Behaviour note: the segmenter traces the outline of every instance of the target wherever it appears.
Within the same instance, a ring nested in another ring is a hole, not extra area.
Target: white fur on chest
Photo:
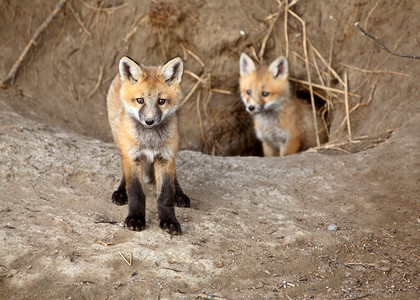
[[[138,160],[141,158],[146,158],[147,162],[152,163],[157,155],[158,155],[157,151],[155,151],[151,149],[142,149],[138,146],[135,146],[131,148],[129,152],[130,158],[134,161]]]
[[[154,162],[156,158],[161,158],[168,161],[172,159],[174,155],[174,151],[170,148],[167,147],[159,149],[142,148],[139,146],[134,146],[128,152],[131,159],[131,160],[136,161],[143,159],[147,159],[145,160],[149,163],[153,163]]]
[[[272,116],[264,114],[260,114],[255,116],[256,123],[257,121],[259,126],[256,126],[256,135],[259,140],[263,142],[271,145],[278,149],[282,146],[287,142],[289,138],[289,134],[284,130],[278,127],[279,121],[277,116]]]
[[[176,124],[166,124],[169,126],[162,126],[155,128],[146,129],[139,122],[133,122],[132,135],[135,136],[138,143],[134,145],[129,149],[128,154],[131,160],[136,161],[145,160],[149,163],[153,163],[157,158],[169,161],[175,156],[176,150],[171,148],[169,141],[172,135],[176,133]]]

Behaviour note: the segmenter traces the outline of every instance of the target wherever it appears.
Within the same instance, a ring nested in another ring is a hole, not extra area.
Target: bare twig
[[[163,38],[162,33],[160,28],[157,28],[158,37],[159,41],[160,47],[162,54],[163,57],[167,58],[167,56],[163,43]]]
[[[109,246],[115,244],[112,242],[107,242],[99,240],[98,239],[97,243],[103,246]]]
[[[116,11],[117,10],[121,9],[128,6],[129,4],[130,3],[123,4],[119,6],[113,7],[108,8],[96,7],[90,5],[84,1],[81,1],[86,7],[92,10],[94,10],[98,12],[107,12],[107,13]]]
[[[200,295],[199,294],[200,299],[207,300],[225,300],[225,298],[220,297],[216,295],[208,294],[204,292]]]
[[[205,67],[205,65],[203,61],[201,60],[199,56],[194,53],[194,52],[189,49],[181,42],[180,44],[184,52],[184,56],[186,60],[186,53],[190,54],[202,67]]]
[[[410,74],[388,70],[370,70],[357,67],[349,65],[344,63],[339,63],[342,65],[350,69],[352,69],[365,73],[369,73],[376,74],[383,73],[397,75],[401,76],[410,77]]]
[[[377,7],[380,3],[383,0],[377,0],[374,6],[372,7],[367,16],[364,24],[364,27],[367,28],[368,22],[369,19],[372,14]]]
[[[200,77],[196,74],[191,71],[187,70],[184,70],[184,74],[188,75],[201,82],[203,83],[206,81],[201,77]]]
[[[320,144],[320,141],[318,127],[316,115],[316,111],[314,98],[312,85],[310,72],[309,67],[309,62],[308,58],[306,41],[307,39],[305,22],[295,13],[291,10],[288,12],[300,22],[302,26],[303,40],[303,47],[305,59],[305,63],[306,67],[308,80],[309,84],[310,93],[312,109],[315,128],[317,145],[319,148]]]
[[[316,88],[322,89],[328,91],[337,93],[341,94],[345,94],[345,91],[338,89],[333,88],[325,86],[319,84],[311,83],[312,86]],[[309,86],[310,83],[307,81],[300,80],[296,78],[290,77],[289,76],[289,80],[303,84]],[[356,94],[348,92],[348,95],[357,98],[361,99],[361,95]]]
[[[62,219],[58,219],[56,222],[57,225],[57,222],[61,222],[67,226],[70,230],[72,233],[73,231],[73,230],[71,226],[66,222]]]
[[[200,89],[197,96],[196,107],[198,117],[200,126],[201,134],[202,136],[204,149],[208,148],[207,147],[207,144],[205,135],[205,131],[203,122],[200,109],[200,103],[201,93],[201,89]]]
[[[136,33],[139,28],[143,23],[146,19],[144,15],[139,15],[137,19],[135,20],[134,24],[128,33],[125,35],[124,42],[127,43],[132,36]]]
[[[255,48],[252,46],[250,46],[251,51],[253,56],[255,59],[255,60],[259,62],[259,61]]]
[[[324,64],[328,69],[340,83],[344,86],[344,82],[343,80],[331,66],[325,60],[319,52],[314,46],[313,49],[315,53],[318,57]]]
[[[271,21],[269,28],[265,36],[264,36],[260,50],[258,54],[258,61],[262,62],[264,54],[266,46],[266,44],[276,23],[278,19],[280,14],[278,12]]]
[[[27,34],[27,38],[31,37],[30,36],[30,35],[32,28],[32,24],[34,12],[32,11],[31,10],[31,14],[30,16],[28,30]]]
[[[289,53],[289,49],[288,32],[288,8],[289,10],[288,4],[288,0],[285,0],[284,9],[284,29],[285,47],[285,55],[286,59],[288,59]]]
[[[220,89],[211,89],[212,92],[223,94],[231,95],[232,93],[231,91]]]
[[[97,90],[99,87],[102,81],[104,68],[103,64],[101,63],[99,67],[99,73],[97,82],[95,86],[91,92],[86,96],[86,99],[90,98]]]
[[[180,43],[179,43],[183,51],[183,59],[186,60],[187,60],[187,52],[185,47],[181,41]]]
[[[82,21],[69,2],[67,5],[69,9],[84,32],[85,32],[90,38],[91,34]]]
[[[61,10],[64,5],[66,4],[67,0],[60,0],[54,10],[50,15],[40,26],[36,31],[27,45],[18,59],[12,67],[9,73],[6,77],[1,83],[1,88],[7,88],[8,82],[12,80],[12,84],[13,83],[17,72],[20,66],[33,46],[36,45],[36,42],[41,34],[48,26],[51,22],[58,14]]]
[[[311,51],[311,57],[317,73],[319,79],[321,84],[324,85],[325,85],[324,81],[321,75],[320,70],[315,57],[314,51],[314,47],[311,42],[309,38],[308,40],[308,43],[310,47]]]
[[[180,104],[179,107],[182,107],[189,99],[193,94],[200,84],[201,84],[203,80],[201,77],[201,80],[197,80],[197,81],[193,87],[192,87],[190,91]]]
[[[346,111],[347,125],[348,135],[350,142],[352,139],[351,129],[350,122],[350,117],[348,99],[348,83],[347,72],[344,73],[345,92],[345,107]]]
[[[118,252],[119,254],[128,265],[131,266],[132,264],[132,255],[130,251],[130,260],[129,262],[119,250]]]
[[[383,49],[393,55],[401,57],[408,58],[416,59],[420,60],[420,56],[416,56],[416,55],[402,53],[394,51],[391,50],[380,41],[379,40],[379,39],[370,33],[364,30],[359,24],[359,22],[353,23],[355,24],[353,25],[365,35],[373,40]]]
[[[162,267],[163,269],[170,270],[175,272],[180,273],[183,271],[172,268],[166,267]]]
[[[353,88],[353,90],[354,92],[360,89],[366,82],[370,81],[370,77],[368,76],[366,76],[366,77],[357,87]],[[380,62],[376,67],[375,70],[379,70],[392,56],[388,56]],[[408,33],[404,33],[406,34],[401,35],[399,39],[397,41],[394,46],[394,48],[397,48],[400,43],[402,39],[406,37]],[[369,62],[373,55],[374,54],[372,54],[369,59]]]

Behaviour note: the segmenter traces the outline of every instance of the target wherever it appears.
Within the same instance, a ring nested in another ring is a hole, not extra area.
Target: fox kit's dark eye
[[[143,104],[144,102],[144,98],[137,98],[136,100],[139,104]]]
[[[267,97],[270,93],[266,91],[264,91],[260,94],[264,97]]]
[[[166,100],[161,98],[158,100],[158,104],[161,105],[165,104]]]
[[[251,90],[247,89],[249,90],[246,90],[246,93],[249,95],[251,95]]]

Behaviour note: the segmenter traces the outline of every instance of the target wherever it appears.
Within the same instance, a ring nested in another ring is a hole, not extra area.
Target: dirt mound
[[[316,96],[324,110],[331,141],[339,145],[347,140],[344,77],[348,73],[349,109],[352,138],[370,137],[374,140],[384,140],[390,130],[400,127],[419,107],[416,79],[420,66],[409,59],[393,57],[355,29],[352,23],[359,21],[368,30],[379,36],[390,47],[405,52],[415,52],[418,48],[417,36],[420,29],[420,24],[413,22],[420,10],[420,3],[385,1],[375,4],[371,3],[324,1],[320,3],[305,1],[290,1],[290,10],[295,14],[286,14],[276,1],[265,0],[255,3],[236,1],[144,1],[140,3],[119,1],[71,1],[46,30],[20,70],[12,91],[8,91],[8,95],[18,94],[20,98],[10,103],[24,114],[107,141],[111,139],[106,117],[105,96],[111,80],[116,73],[118,60],[123,55],[128,55],[142,63],[159,64],[175,56],[181,56],[185,61],[184,91],[186,95],[200,81],[183,110],[181,148],[222,155],[255,154],[258,150],[249,117],[242,108],[238,95],[238,59],[242,51],[263,62],[269,62],[279,55],[286,55],[290,61],[291,77],[295,79],[295,92],[308,97],[307,72],[302,38],[303,32],[299,17],[305,22],[308,64]],[[50,13],[54,4],[50,1],[20,1],[13,4],[3,0],[0,5],[0,26],[8,29],[0,31],[1,46],[0,51],[0,74],[4,77],[35,30]]]
[[[183,235],[171,237],[158,227],[155,187],[147,185],[146,230],[134,232],[120,226],[127,213],[127,208],[114,205],[111,201],[112,190],[119,184],[121,166],[117,150],[113,145],[80,135],[64,133],[56,128],[31,121],[0,105],[0,121],[9,126],[0,126],[0,214],[2,222],[0,229],[0,299],[70,299],[114,298],[161,299],[203,299],[200,294],[216,295],[225,299],[352,299],[417,299],[419,295],[419,241],[418,231],[420,166],[418,124],[412,123],[392,136],[389,142],[356,154],[333,156],[316,153],[308,153],[281,158],[237,157],[216,157],[190,151],[180,151],[177,163],[179,181],[191,199],[191,208],[176,208],[177,217],[183,229]]]

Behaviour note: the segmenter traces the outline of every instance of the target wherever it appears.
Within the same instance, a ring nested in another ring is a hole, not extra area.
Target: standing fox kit
[[[262,66],[257,69],[252,59],[243,52],[240,57],[240,87],[241,97],[247,111],[253,116],[256,135],[258,139],[262,142],[264,156],[283,156],[295,153],[301,150],[316,146],[316,132],[311,107],[309,104],[295,97],[291,96],[288,79],[288,63],[285,57],[280,57],[275,60],[268,66]],[[325,142],[327,137],[324,131],[319,133],[320,141]],[[320,116],[317,116],[317,124],[323,124]]]
[[[181,234],[181,228],[174,211],[174,205],[190,207],[190,200],[183,192],[177,181],[175,165],[175,160],[179,142],[177,114],[177,110],[181,99],[180,85],[183,73],[183,61],[179,58],[174,58],[161,67],[149,67],[140,65],[128,57],[122,57],[119,63],[119,74],[114,79],[110,87],[107,98],[108,117],[114,140],[120,151],[123,168],[123,177],[119,186],[112,196],[113,203],[120,205],[128,203],[128,215],[125,220],[125,225],[131,230],[140,231],[145,228],[145,195],[142,188],[142,183],[155,180],[158,194],[158,213],[161,228],[166,230],[171,234]]]

